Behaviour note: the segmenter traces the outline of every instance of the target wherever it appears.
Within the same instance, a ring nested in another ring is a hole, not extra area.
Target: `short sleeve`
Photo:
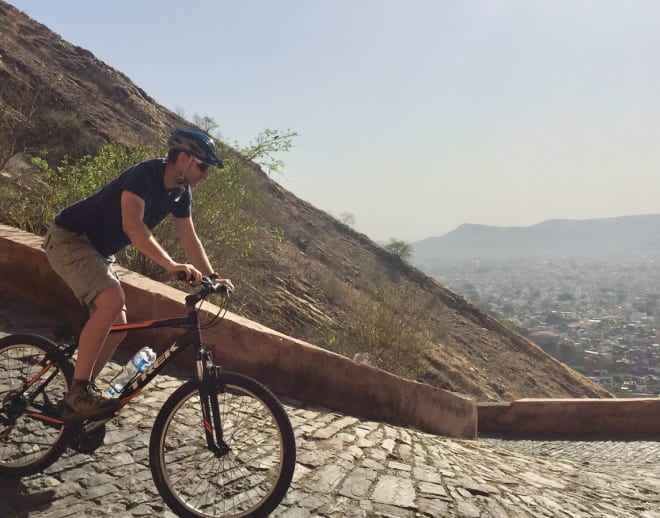
[[[150,176],[149,165],[147,162],[143,162],[134,166],[127,171],[127,174],[122,186],[122,189],[130,192],[138,196],[144,200],[148,200],[153,193],[154,189],[154,185]]]

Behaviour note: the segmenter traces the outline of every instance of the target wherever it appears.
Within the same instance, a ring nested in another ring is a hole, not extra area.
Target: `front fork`
[[[229,453],[230,449],[224,440],[223,434],[222,421],[220,413],[218,396],[225,388],[220,386],[219,376],[222,369],[213,363],[211,352],[203,348],[197,363],[198,378],[200,381],[199,386],[199,390],[202,408],[204,430],[208,448],[218,456],[223,456]]]

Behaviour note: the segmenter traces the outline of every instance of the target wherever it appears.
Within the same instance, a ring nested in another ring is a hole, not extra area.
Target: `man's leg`
[[[96,379],[99,373],[103,368],[114,353],[116,349],[125,337],[126,333],[121,333],[118,332],[109,334],[96,358],[92,373],[92,380]],[[127,323],[126,311],[125,306],[115,320],[113,325],[123,324]]]
[[[80,420],[114,411],[118,408],[117,401],[106,399],[94,393],[90,380],[99,356],[103,353],[105,344],[110,328],[122,312],[124,305],[124,294],[117,276],[111,266],[111,261],[99,253],[85,235],[72,233],[53,224],[49,230],[44,246],[48,260],[54,270],[67,284],[81,302],[88,305],[93,304],[95,309],[86,323],[79,338],[78,354],[74,371],[74,379],[69,390],[60,403],[61,418],[65,420]],[[115,337],[109,346],[116,347]]]
[[[94,305],[95,309],[91,314],[80,335],[77,358],[74,373],[74,380],[90,381],[96,364],[100,363],[99,371],[110,356],[106,356],[106,347],[114,349],[119,343],[114,336],[109,345],[106,342],[110,328],[121,315],[125,300],[123,289],[117,284],[109,287],[99,293],[94,299]],[[103,363],[98,362],[101,356],[105,356]]]
[[[124,294],[120,284],[114,284],[102,290],[94,299],[95,310],[85,325],[80,336],[78,350],[78,355],[75,366],[73,383],[61,403],[61,419],[66,420],[81,420],[115,411],[118,406],[116,400],[105,399],[99,395],[94,394],[90,382],[93,370],[98,357],[102,350],[111,326],[121,312],[124,305]]]
[[[49,262],[54,270],[67,284],[81,302],[93,308],[79,338],[78,355],[74,372],[74,380],[81,382],[89,382],[103,367],[123,337],[118,334],[108,335],[111,326],[115,323],[126,323],[125,316],[122,311],[124,307],[124,293],[117,276],[112,267],[112,261],[99,253],[85,235],[73,233],[53,224],[49,229],[44,242],[44,248]]]

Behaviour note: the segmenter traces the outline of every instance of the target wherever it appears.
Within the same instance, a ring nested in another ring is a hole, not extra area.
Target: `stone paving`
[[[609,517],[660,518],[660,442],[630,442],[508,441],[495,439],[455,440],[376,422],[365,421],[335,412],[286,403],[296,433],[298,460],[291,489],[273,516],[290,518],[317,517]],[[173,516],[158,494],[148,466],[148,441],[154,417],[164,400],[182,381],[174,372],[158,379],[131,402],[114,421],[108,423],[104,445],[90,455],[68,452],[42,474],[17,480],[0,479],[0,517],[118,516],[122,517]],[[55,323],[46,315],[29,313],[31,308],[0,297],[0,331],[12,332],[34,328],[47,335]],[[108,380],[119,367],[112,362],[105,375]]]

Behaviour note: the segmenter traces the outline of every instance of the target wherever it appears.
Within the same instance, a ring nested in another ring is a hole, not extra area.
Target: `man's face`
[[[178,159],[182,161],[180,165],[182,168],[184,181],[192,187],[190,188],[195,188],[201,181],[208,178],[210,170],[210,166],[198,159],[185,153],[181,153]]]
[[[210,165],[203,162],[193,157],[193,161],[189,169],[187,181],[192,188],[195,188],[199,182],[208,178],[210,171]]]

